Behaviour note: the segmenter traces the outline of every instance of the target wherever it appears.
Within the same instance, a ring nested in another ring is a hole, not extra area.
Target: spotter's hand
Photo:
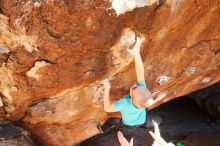
[[[153,145],[151,146],[176,146],[172,143],[168,143],[161,137],[159,128],[158,124],[154,121],[152,121],[155,129],[154,132],[154,133],[151,131],[149,132],[152,137],[153,137],[154,141]]]
[[[127,141],[123,135],[121,131],[120,131],[116,134],[118,135],[118,139],[121,145],[122,146],[133,146],[133,137],[130,141],[130,142]]]

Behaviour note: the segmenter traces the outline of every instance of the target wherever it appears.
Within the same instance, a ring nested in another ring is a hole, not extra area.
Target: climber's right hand
[[[145,39],[143,38],[137,37],[135,45],[131,51],[131,49],[127,49],[127,50],[131,55],[135,57],[135,56],[140,55],[140,49],[142,44]]]

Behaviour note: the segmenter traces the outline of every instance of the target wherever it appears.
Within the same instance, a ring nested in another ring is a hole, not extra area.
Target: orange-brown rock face
[[[134,3],[130,4],[121,3],[125,9],[120,10],[121,6],[116,7],[113,3],[118,1],[96,0],[21,0],[17,1],[1,0],[0,5],[2,15],[0,15],[0,65],[1,119],[22,120],[38,140],[45,145],[63,145],[67,146],[75,144],[97,133],[95,126],[97,120],[103,121],[108,117],[102,108],[103,88],[100,81],[107,77],[112,77],[111,99],[121,98],[135,82],[136,77],[132,58],[125,50],[132,47],[135,41],[135,35],[146,37],[142,49],[142,57],[144,61],[146,80],[149,87],[157,101],[152,108],[172,99],[210,85],[220,80],[220,6],[219,0],[175,0],[159,1],[153,0],[144,4]]]

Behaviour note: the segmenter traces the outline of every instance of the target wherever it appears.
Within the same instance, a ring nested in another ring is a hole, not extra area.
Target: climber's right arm
[[[103,82],[104,84],[104,89],[105,87],[104,92],[104,111],[107,112],[116,112],[115,108],[114,107],[114,103],[111,103],[109,97],[110,88],[110,84],[108,80],[106,78]]]
[[[141,46],[144,40],[144,38],[141,38],[137,37],[136,43],[132,50],[128,49],[127,51],[134,57],[135,65],[136,74],[137,78],[137,82],[144,82],[145,80],[144,71],[144,67],[143,62],[141,58],[140,51]]]

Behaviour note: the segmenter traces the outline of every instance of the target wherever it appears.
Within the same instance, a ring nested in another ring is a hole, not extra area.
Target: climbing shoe
[[[97,125],[97,129],[101,132],[99,133],[103,133],[103,130],[101,128],[102,125],[98,120],[96,124]]]

